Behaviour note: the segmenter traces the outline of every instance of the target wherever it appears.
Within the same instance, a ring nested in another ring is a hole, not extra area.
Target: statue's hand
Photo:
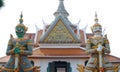
[[[20,54],[24,54],[24,50],[20,50]]]
[[[17,46],[15,49],[14,47],[14,53],[16,54],[20,54],[20,50]]]
[[[99,51],[102,51],[103,47],[101,44],[99,44],[97,50],[97,51],[101,52]]]

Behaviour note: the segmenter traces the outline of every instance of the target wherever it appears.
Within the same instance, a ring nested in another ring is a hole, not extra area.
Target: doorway
[[[71,72],[71,70],[70,63],[65,61],[53,61],[52,63],[51,61],[48,65],[47,72]]]

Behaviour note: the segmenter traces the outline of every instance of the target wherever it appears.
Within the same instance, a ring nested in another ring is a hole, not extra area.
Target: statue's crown
[[[23,21],[22,16],[23,18],[22,11],[20,17],[19,21],[20,23],[15,27],[21,27],[25,29],[26,32],[28,28],[23,24]]]
[[[92,27],[93,28],[98,27],[102,27],[99,23],[95,23]]]
[[[95,24],[90,28],[94,29],[92,28],[98,27],[102,27],[98,22],[97,13],[95,11],[95,20],[94,18]]]

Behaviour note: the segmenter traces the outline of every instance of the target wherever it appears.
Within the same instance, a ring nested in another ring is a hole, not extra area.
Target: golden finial
[[[95,21],[96,23],[92,26],[95,27],[100,26],[101,28],[101,26],[98,22],[98,17],[97,19],[98,16],[96,11],[95,14]]]
[[[95,12],[95,22],[98,23],[97,12]]]
[[[95,20],[94,18],[95,23],[91,28],[91,29],[93,33],[93,28],[98,27],[102,27],[98,22],[98,17],[97,19],[98,16],[96,11],[95,14]]]
[[[22,20],[23,16],[22,11],[21,13],[19,21],[21,25],[23,22],[23,18]]]

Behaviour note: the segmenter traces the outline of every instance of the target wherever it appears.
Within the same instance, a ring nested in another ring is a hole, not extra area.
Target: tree
[[[0,8],[4,6],[4,4],[3,0],[0,0]]]

